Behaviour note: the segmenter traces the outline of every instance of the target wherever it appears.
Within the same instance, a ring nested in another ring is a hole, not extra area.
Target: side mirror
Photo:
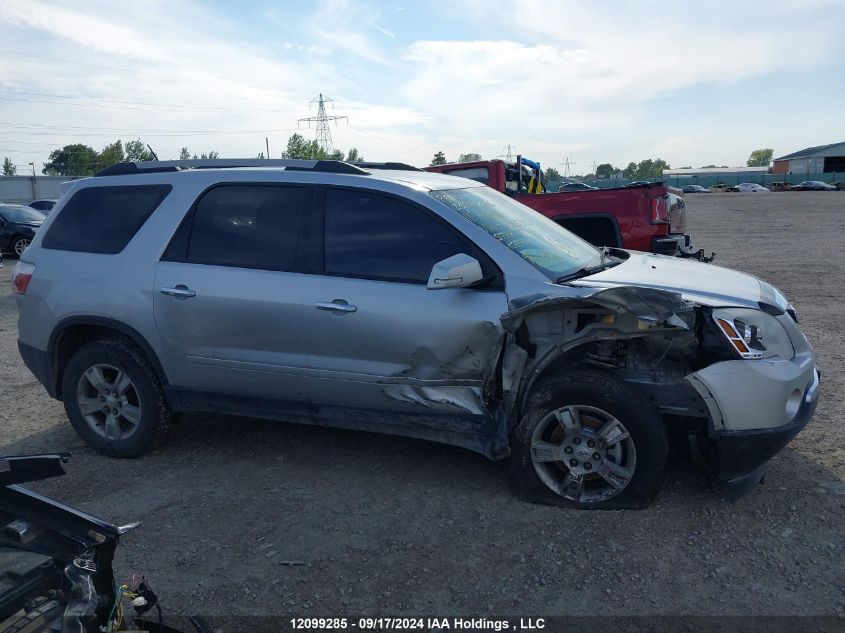
[[[483,276],[480,264],[475,258],[461,253],[440,261],[433,266],[427,285],[427,289],[466,288],[482,280]]]

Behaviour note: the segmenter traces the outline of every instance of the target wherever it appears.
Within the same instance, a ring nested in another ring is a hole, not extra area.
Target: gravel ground
[[[845,437],[842,400],[845,317],[841,295],[844,275],[845,193],[782,193],[688,195],[690,229],[698,245],[717,251],[719,263],[757,274],[781,288],[796,306],[802,325],[815,346],[823,376],[821,401],[812,424],[772,461],[766,482],[746,498],[732,503],[709,490],[701,473],[684,463],[670,466],[662,495],[648,510],[595,513],[563,510],[527,504],[508,487],[503,466],[461,449],[395,437],[215,416],[186,417],[164,448],[139,460],[123,461],[101,457],[84,446],[67,423],[61,404],[50,399],[24,366],[16,351],[16,309],[10,283],[11,259],[0,273],[0,440],[3,452],[71,450],[74,454],[65,477],[31,486],[117,523],[143,519],[145,526],[125,538],[118,552],[117,571],[121,580],[141,571],[150,578],[170,613],[329,615],[467,614],[584,615],[845,615],[845,542]]]

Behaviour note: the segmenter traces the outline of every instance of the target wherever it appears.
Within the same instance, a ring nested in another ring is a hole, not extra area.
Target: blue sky
[[[434,152],[442,149],[451,160],[468,151],[495,158],[508,143],[527,156],[558,168],[567,156],[577,172],[590,172],[593,162],[621,164],[661,156],[673,166],[715,164],[742,165],[752,149],[772,146],[777,156],[812,145],[845,140],[844,2],[840,0],[782,0],[691,3],[652,0],[604,2],[466,0],[395,2],[336,0],[308,2],[85,1],[0,0],[0,154],[21,165],[44,162],[50,150],[73,141],[99,148],[117,138],[143,138],[164,158],[175,158],[183,145],[198,153],[214,149],[226,157],[256,156],[269,136],[271,155],[277,157],[302,117],[309,116],[309,100],[321,92],[336,99],[333,113],[350,117],[331,131],[337,148],[356,146],[367,159],[427,164]]]

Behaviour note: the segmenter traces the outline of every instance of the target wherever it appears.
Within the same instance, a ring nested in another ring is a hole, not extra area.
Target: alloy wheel
[[[15,242],[14,247],[15,254],[20,257],[25,249],[31,244],[31,240],[26,238],[21,238]]]
[[[97,364],[90,367],[80,376],[77,388],[77,401],[80,412],[90,427],[101,436],[111,441],[126,439],[136,431],[141,421],[142,411],[138,391],[135,385],[127,374],[119,368],[106,364]]]
[[[623,424],[612,415],[598,408],[584,405],[573,405],[557,409],[547,414],[536,427],[531,439],[531,458],[536,474],[547,487],[560,496],[572,501],[593,503],[608,500],[620,494],[633,478],[636,466],[636,451],[632,438]]]

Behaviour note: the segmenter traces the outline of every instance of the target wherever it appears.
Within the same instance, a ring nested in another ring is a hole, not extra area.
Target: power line
[[[124,132],[137,133],[137,128],[116,128],[98,127],[59,125],[33,123],[29,124],[13,122],[0,122],[0,124],[7,127],[26,128],[34,128],[39,129],[46,128],[50,128],[54,131],[44,132],[33,132],[29,130],[24,130],[20,132],[0,132],[1,133],[41,134],[50,133],[62,133],[63,130],[82,131]],[[291,131],[298,128],[280,128],[269,130],[265,128],[261,130],[206,130],[164,129],[152,129],[148,131],[151,133],[171,133],[175,134],[190,133],[213,133],[234,134],[263,133],[266,131]]]
[[[326,114],[325,103],[331,103],[333,108],[334,99],[326,98],[320,92],[319,96],[313,99],[309,103],[309,107],[316,102],[318,105],[317,116],[304,118],[299,119],[299,122],[307,122],[310,129],[310,124],[313,122],[317,123],[316,134],[316,140],[321,150],[328,154],[334,153],[334,150],[329,123],[333,121],[336,125],[338,120],[346,119],[348,124],[348,116],[329,116]]]
[[[6,93],[65,100],[60,102],[35,99],[16,99],[8,97],[0,97],[3,100],[21,102],[44,103],[85,107],[102,107],[132,109],[159,109],[169,111],[196,111],[219,112],[244,111],[269,112],[279,110],[274,105],[261,108],[255,107],[244,107],[196,106],[181,104],[169,104],[113,99],[109,97],[85,97],[7,89],[0,89],[1,93]],[[110,102],[107,104],[83,103],[96,100],[104,100]],[[140,108],[133,108],[127,106],[143,106]]]

